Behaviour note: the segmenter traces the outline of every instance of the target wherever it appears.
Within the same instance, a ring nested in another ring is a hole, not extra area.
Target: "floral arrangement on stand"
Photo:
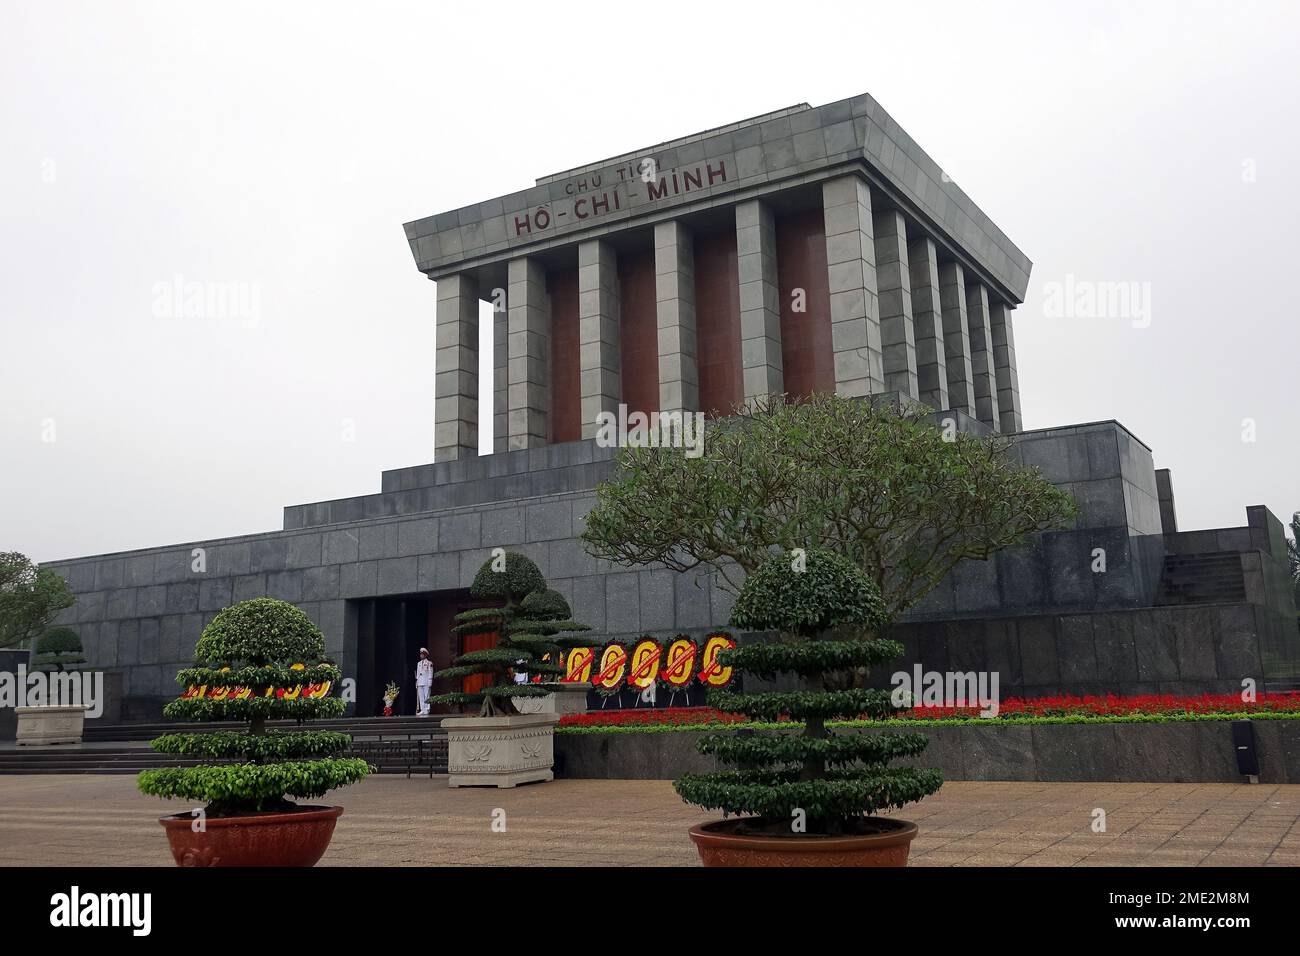
[[[384,692],[383,697],[384,706],[383,711],[383,716],[388,717],[393,716],[393,706],[400,692],[400,685],[393,681],[389,681]]]

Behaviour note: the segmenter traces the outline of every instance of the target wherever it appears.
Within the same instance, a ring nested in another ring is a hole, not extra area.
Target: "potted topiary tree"
[[[452,666],[437,673],[435,677],[466,681],[461,690],[434,696],[436,702],[479,707],[478,716],[447,717],[440,723],[448,734],[449,787],[482,786],[513,787],[521,783],[553,780],[553,728],[559,717],[552,713],[521,714],[514,700],[548,696],[552,689],[542,684],[516,682],[516,675],[555,674],[563,671],[557,664],[542,660],[538,642],[522,633],[517,641],[513,632],[526,596],[545,589],[545,580],[534,562],[522,555],[508,551],[483,563],[470,588],[473,598],[501,602],[499,606],[470,609],[457,615],[455,631],[465,637],[495,635],[495,640],[477,641],[478,646],[455,657]]]
[[[300,609],[280,600],[258,597],[221,610],[204,630],[195,649],[195,666],[180,670],[176,678],[185,693],[163,709],[167,718],[199,721],[248,720],[248,730],[166,734],[151,742],[157,752],[211,758],[213,764],[147,770],[138,775],[138,788],[147,795],[205,802],[205,808],[162,818],[176,863],[183,866],[314,866],[327,848],[342,807],[299,805],[285,798],[318,798],[330,790],[362,779],[371,770],[364,760],[343,756],[352,742],[346,733],[299,730],[267,730],[267,719],[341,717],[346,703],[329,692],[342,677],[340,669],[326,658],[323,634]]]
[[[699,750],[739,769],[706,774],[685,774],[674,788],[689,803],[738,817],[692,827],[690,834],[706,866],[903,866],[917,829],[914,823],[873,815],[881,810],[904,806],[938,790],[943,780],[940,770],[887,766],[892,759],[919,756],[928,742],[924,734],[831,733],[826,724],[831,718],[884,717],[896,712],[888,691],[855,688],[855,671],[901,656],[902,645],[876,636],[888,618],[878,589],[860,568],[832,551],[810,550],[801,558],[778,554],[768,558],[746,579],[733,609],[731,625],[751,631],[777,631],[780,639],[773,643],[751,643],[721,653],[721,661],[745,673],[770,680],[780,673],[798,674],[803,687],[793,692],[740,693],[712,690],[708,701],[722,710],[770,721],[783,717],[803,726],[800,733],[716,734],[700,739]]]
[[[17,746],[80,743],[83,735],[86,706],[84,702],[76,702],[80,689],[77,678],[68,679],[48,676],[49,701],[39,706],[25,706],[16,708],[17,723],[15,737]],[[44,672],[48,675],[63,674],[78,670],[86,661],[79,635],[69,627],[52,628],[36,639],[31,670]]]
[[[547,588],[527,594],[522,600],[514,620],[508,627],[513,644],[529,646],[533,654],[547,664],[561,665],[565,652],[588,643],[584,633],[590,630],[590,626],[573,620],[570,605],[561,593]],[[586,712],[589,683],[558,680],[542,681],[551,693],[542,698],[514,698],[514,704],[521,712],[543,712],[559,714]],[[564,673],[561,666],[547,671],[552,676]]]

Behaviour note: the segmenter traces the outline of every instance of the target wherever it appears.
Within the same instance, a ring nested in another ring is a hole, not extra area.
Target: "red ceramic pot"
[[[742,818],[714,822],[695,826],[689,832],[704,865],[713,867],[906,867],[911,842],[918,833],[916,823],[889,818],[866,818],[880,828],[880,833],[834,836],[803,835],[775,836],[748,834],[743,832],[749,822]]]
[[[195,817],[187,813],[160,818],[166,831],[174,859],[179,866],[259,867],[310,867],[317,863],[330,843],[337,819],[344,812],[342,807],[305,806],[291,811],[237,816],[204,818],[201,832],[195,832]]]

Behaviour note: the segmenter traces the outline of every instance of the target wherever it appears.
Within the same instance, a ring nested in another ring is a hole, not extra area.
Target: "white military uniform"
[[[423,657],[416,665],[415,676],[418,708],[417,712],[421,717],[430,714],[429,701],[434,670],[431,661]]]

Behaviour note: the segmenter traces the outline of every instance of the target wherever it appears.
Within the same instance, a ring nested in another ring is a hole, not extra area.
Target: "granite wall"
[[[155,719],[174,692],[173,673],[189,659],[201,630],[219,609],[246,598],[271,595],[297,604],[323,629],[329,653],[352,675],[357,667],[356,601],[368,598],[448,593],[467,588],[493,547],[515,549],[533,559],[600,640],[692,632],[726,624],[732,599],[708,573],[679,574],[663,568],[625,569],[589,556],[579,539],[598,482],[611,473],[613,451],[580,441],[384,472],[380,493],[286,508],[281,531],[47,563],[67,578],[79,601],[59,619],[80,632],[90,663],[121,675],[123,719]],[[1258,664],[1264,674],[1293,675],[1297,646],[1292,598],[1278,552],[1282,525],[1263,509],[1253,509],[1249,528],[1163,536],[1150,451],[1115,421],[1023,433],[1015,438],[1015,454],[1076,496],[1081,511],[1075,526],[959,568],[900,623],[934,668],[984,659],[1008,671],[1007,687],[1046,693],[1064,688],[1216,687]],[[1236,549],[1255,584],[1241,605],[1175,613],[1155,607],[1165,552],[1204,547]],[[984,427],[959,413],[947,412],[968,432]],[[1106,572],[1093,571],[1096,548],[1106,550]]]
[[[929,737],[928,749],[918,758],[897,763],[941,768],[947,781],[988,780],[1059,782],[1129,781],[1198,783],[1203,782],[1240,783],[1246,780],[1238,771],[1230,721],[1218,720],[1151,723],[1045,724],[1007,725],[992,720],[982,724],[905,728]],[[677,731],[652,733],[556,733],[555,744],[557,777],[567,778],[630,779],[673,779],[686,772],[707,772],[720,769],[716,759],[699,754],[695,746],[700,732]],[[1300,721],[1283,719],[1253,720],[1260,768],[1259,782],[1267,784],[1300,783]],[[885,731],[872,728],[855,732],[878,733]]]

